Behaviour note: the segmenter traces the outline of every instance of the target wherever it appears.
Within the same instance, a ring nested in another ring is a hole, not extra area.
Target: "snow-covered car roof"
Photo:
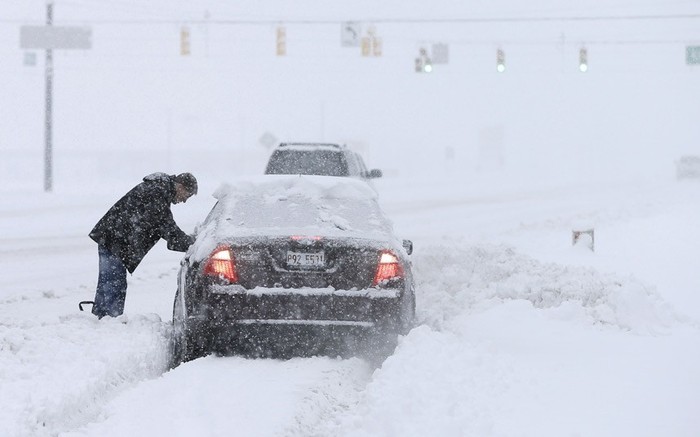
[[[377,202],[377,193],[364,182],[350,178],[304,175],[266,175],[241,179],[222,184],[213,195],[218,201],[205,221],[199,228],[194,250],[194,259],[204,259],[219,243],[239,238],[290,236],[294,235],[355,238],[391,242],[395,246],[398,240],[393,234],[392,224],[383,214]]]

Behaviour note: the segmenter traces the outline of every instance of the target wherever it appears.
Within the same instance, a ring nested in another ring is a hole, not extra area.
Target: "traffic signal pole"
[[[52,172],[53,163],[52,154],[52,117],[53,83],[53,51],[50,47],[46,49],[45,70],[45,139],[44,162],[44,192],[52,192],[53,177]],[[52,26],[53,22],[53,4],[50,0],[47,4],[47,26]]]

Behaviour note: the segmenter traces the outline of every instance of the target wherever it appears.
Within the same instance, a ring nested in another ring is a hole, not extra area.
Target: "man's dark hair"
[[[198,188],[197,181],[195,177],[190,173],[182,173],[174,177],[175,182],[183,185],[188,192],[193,195],[197,194]]]

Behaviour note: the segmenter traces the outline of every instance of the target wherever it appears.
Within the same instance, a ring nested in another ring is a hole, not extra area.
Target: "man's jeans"
[[[107,315],[114,317],[121,315],[123,312],[125,301],[127,285],[126,275],[127,273],[126,269],[120,258],[114,255],[102,245],[98,245],[99,263],[99,275],[92,313],[101,318]]]

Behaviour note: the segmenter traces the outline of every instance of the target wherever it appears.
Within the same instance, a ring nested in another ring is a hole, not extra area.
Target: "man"
[[[109,209],[88,235],[98,244],[99,264],[99,276],[92,313],[101,318],[107,315],[115,317],[123,313],[127,287],[126,272],[133,273],[148,251],[162,238],[166,240],[168,249],[176,251],[185,252],[194,241],[194,237],[186,235],[175,222],[169,205],[184,202],[197,192],[197,181],[191,173],[168,175],[164,173],[154,173],[147,176]]]

